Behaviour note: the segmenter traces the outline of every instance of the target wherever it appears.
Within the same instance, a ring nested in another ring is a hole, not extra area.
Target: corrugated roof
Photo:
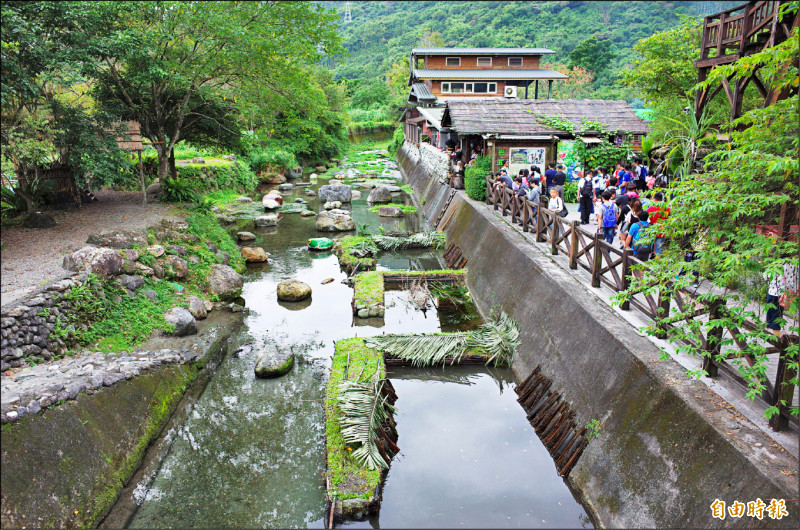
[[[414,69],[412,72],[412,77],[418,79],[455,80],[472,80],[476,79],[487,80],[524,80],[547,79],[568,79],[568,76],[556,71],[548,69],[484,69],[480,70],[458,69]]]
[[[545,48],[414,48],[411,53],[418,54],[436,55],[459,54],[473,54],[500,55],[504,54],[527,55],[535,55],[552,54],[556,52]]]
[[[436,96],[433,95],[428,88],[424,83],[415,83],[412,85],[411,92],[420,100],[436,100]]]
[[[553,134],[565,132],[539,122],[535,115],[542,114],[551,117],[560,117],[570,120],[579,132],[582,119],[601,122],[607,131],[620,131],[646,135],[650,130],[645,122],[635,114],[626,101],[593,100],[530,100],[485,98],[465,99],[448,101],[442,125],[451,127],[461,134],[501,134],[520,135]]]
[[[423,116],[434,126],[438,129],[441,129],[441,122],[444,114],[445,108],[443,107],[436,107],[430,108],[420,107],[416,109]]]

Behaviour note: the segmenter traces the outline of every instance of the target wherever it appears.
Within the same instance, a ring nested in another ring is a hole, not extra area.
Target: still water
[[[433,332],[472,328],[479,322],[464,315],[415,310],[405,303],[404,292],[388,290],[386,318],[353,319],[350,303],[353,293],[333,254],[308,252],[306,239],[318,236],[313,219],[286,213],[276,228],[254,229],[251,223],[237,227],[256,233],[257,243],[272,255],[268,264],[249,267],[243,294],[249,312],[242,342],[250,342],[225,358],[181,426],[173,429],[171,446],[156,472],[140,481],[134,493],[139,506],[126,525],[131,528],[323,528],[325,453],[323,396],[334,340],[390,332]],[[355,527],[591,527],[583,509],[555,472],[556,468],[516,402],[510,370],[479,367],[450,367],[423,370],[399,368],[388,373],[398,393],[397,420],[401,452],[393,463],[383,491],[381,514],[368,520],[346,523]],[[259,345],[267,338],[296,353],[296,367],[283,378],[262,381],[252,376]],[[379,269],[433,270],[445,267],[440,251],[416,250],[382,254]],[[404,221],[385,220],[367,211],[366,194],[350,205],[355,220],[400,231],[413,231],[426,228],[421,216],[409,214]],[[293,304],[277,302],[276,284],[291,277],[308,283],[314,290],[310,301]],[[319,200],[303,195],[302,188],[284,196],[287,203],[299,196],[308,200],[310,209],[319,210]]]

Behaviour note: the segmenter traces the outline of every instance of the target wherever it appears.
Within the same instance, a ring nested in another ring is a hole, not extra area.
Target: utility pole
[[[345,10],[343,23],[353,22],[352,21],[351,7],[351,3],[352,2],[349,1],[345,2]]]

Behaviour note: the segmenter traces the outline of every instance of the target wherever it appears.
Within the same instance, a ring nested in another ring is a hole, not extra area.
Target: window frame
[[[459,67],[461,66],[461,57],[446,57],[445,62],[445,66],[448,67],[454,66]],[[450,60],[457,60],[459,64],[448,64],[452,61]]]
[[[491,57],[476,57],[476,66],[492,66],[493,58]],[[488,60],[488,64],[481,64],[480,61],[483,60]]]
[[[508,65],[509,67],[516,66],[523,66],[523,57],[521,56],[516,56],[512,57],[508,57]],[[511,64],[512,59],[515,60],[519,60],[519,64]]]

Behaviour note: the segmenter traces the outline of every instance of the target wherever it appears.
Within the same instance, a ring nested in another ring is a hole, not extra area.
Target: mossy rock
[[[263,378],[275,378],[284,375],[290,371],[294,364],[294,354],[288,353],[280,352],[275,345],[271,343],[267,343],[264,348],[257,361],[254,371],[256,377]]]

